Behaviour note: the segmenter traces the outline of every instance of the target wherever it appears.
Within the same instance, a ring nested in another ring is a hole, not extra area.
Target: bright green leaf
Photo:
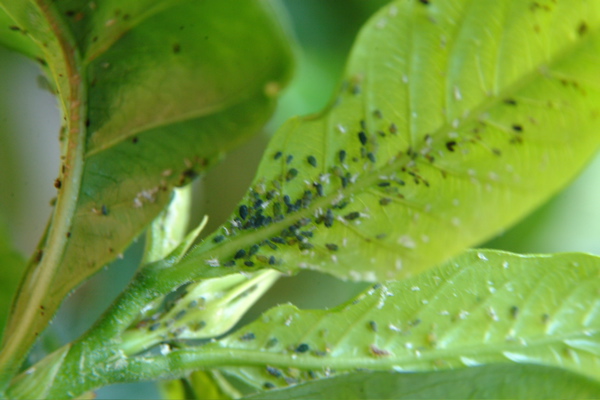
[[[467,367],[497,363],[537,364],[564,368],[600,381],[600,258],[583,254],[563,254],[552,256],[525,256],[493,251],[470,251],[441,267],[404,281],[378,284],[353,300],[330,310],[300,310],[291,305],[280,306],[267,312],[255,322],[219,341],[196,349],[183,350],[197,355],[199,364],[207,355],[218,364],[232,366],[223,370],[259,388],[266,382],[275,387],[331,375],[337,372],[361,369],[407,371],[426,371]],[[240,339],[250,331],[256,339],[249,341]],[[234,367],[249,364],[257,367]]]
[[[27,34],[27,32],[22,30],[15,22],[9,14],[7,14],[0,3],[0,44],[16,50],[32,58],[36,58],[39,60],[44,60],[41,58],[42,52],[33,40]]]
[[[45,0],[15,2],[8,0],[0,3],[19,29],[44,49],[43,58],[55,82],[65,122],[61,136],[62,166],[55,185],[59,190],[51,225],[42,250],[29,268],[24,288],[32,288],[21,293],[9,326],[11,340],[0,364],[18,363],[36,335],[40,333],[66,294],[120,253],[166,207],[172,188],[186,183],[220,158],[224,152],[260,129],[274,109],[277,94],[289,78],[290,52],[288,41],[267,2],[241,2],[233,15],[229,6],[221,2],[176,1],[140,2],[136,0],[92,2],[70,1],[57,3]]]
[[[306,383],[290,388],[277,390],[243,398],[264,400],[279,399],[406,399],[558,399],[591,399],[600,397],[600,384],[596,381],[565,371],[555,368],[527,365],[503,365],[499,364],[456,370],[406,374],[394,372],[357,372]]]
[[[437,264],[515,222],[566,184],[588,161],[600,143],[600,59],[600,3],[595,1],[561,2],[542,1],[534,5],[518,0],[491,2],[471,2],[464,0],[425,1],[394,1],[372,18],[359,35],[349,59],[343,83],[332,104],[319,115],[289,120],[273,137],[251,188],[233,217],[211,239],[224,235],[219,244],[209,240],[197,248],[182,267],[190,269],[207,258],[218,258],[225,266],[234,261],[239,268],[247,259],[261,266],[273,255],[277,269],[288,271],[303,268],[316,269],[344,278],[373,281],[409,276]],[[255,244],[261,249],[248,256]]]
[[[170,348],[161,355],[126,356],[122,351],[110,356],[95,352],[79,353],[91,344],[78,344],[79,349],[68,357],[48,396],[71,391],[75,393],[92,390],[102,384],[155,379],[171,379],[184,376],[194,370],[215,368],[258,389],[281,387],[359,370],[410,372],[422,372],[507,363],[511,365],[534,364],[559,368],[600,382],[600,257],[583,254],[569,254],[525,256],[502,252],[481,250],[468,252],[443,266],[403,281],[392,281],[376,285],[352,300],[330,310],[300,310],[291,305],[279,306],[267,312],[256,321],[219,340],[188,348]],[[102,381],[88,374],[75,383],[70,377],[82,358],[94,363],[96,373],[103,376]]]

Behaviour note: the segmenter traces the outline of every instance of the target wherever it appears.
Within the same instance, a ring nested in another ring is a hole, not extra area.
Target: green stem
[[[85,146],[86,87],[80,57],[75,41],[51,0],[37,0],[36,5],[59,45],[62,54],[48,54],[49,59],[60,59],[62,63],[48,63],[58,65],[53,71],[57,82],[62,80],[55,69],[64,69],[67,79],[67,93],[63,93],[63,111],[67,117],[68,133],[63,155],[62,187],[56,203],[43,254],[39,260],[35,257],[29,266],[27,274],[20,287],[28,295],[23,297],[21,289],[13,305],[6,330],[5,340],[0,358],[0,392],[21,365],[29,350],[60,304],[62,299],[49,299],[48,293],[52,290],[53,280],[60,265],[67,242],[80,188],[81,178],[83,171],[83,157]]]

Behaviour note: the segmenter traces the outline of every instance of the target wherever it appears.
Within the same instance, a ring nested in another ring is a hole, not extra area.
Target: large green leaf
[[[208,258],[243,268],[246,260],[260,267],[273,255],[277,269],[288,271],[300,267],[320,270],[345,278],[374,281],[408,276],[438,263],[510,225],[565,185],[586,163],[599,145],[600,111],[600,3],[593,1],[541,1],[534,5],[519,0],[492,2],[457,0],[420,1],[395,1],[375,15],[360,33],[347,66],[344,81],[331,106],[316,116],[292,119],[279,130],[268,147],[253,184],[231,220],[190,255],[180,268],[191,270]]]
[[[273,111],[277,93],[289,78],[290,50],[287,41],[267,2],[241,2],[233,15],[224,2],[172,1],[106,1],[100,2],[72,1],[56,3],[44,0],[32,1],[2,1],[3,9],[21,33],[29,37],[44,50],[44,60],[55,83],[65,121],[61,135],[62,165],[55,185],[59,190],[49,233],[30,267],[8,329],[11,339],[0,363],[17,363],[35,335],[39,334],[66,294],[117,255],[155,218],[168,202],[172,188],[186,183],[221,157],[223,153],[259,129]]]
[[[306,383],[290,388],[271,391],[244,398],[265,400],[278,399],[354,399],[525,399],[592,399],[600,397],[600,384],[596,381],[555,368],[526,365],[491,365],[457,370],[418,373],[378,372],[357,372]]]
[[[75,393],[87,391],[106,383],[127,382],[160,378],[169,379],[183,376],[196,369],[215,368],[259,390],[281,387],[359,370],[409,372],[449,370],[495,364],[534,364],[561,369],[600,382],[600,257],[583,254],[569,254],[525,256],[502,252],[481,250],[468,252],[443,266],[403,281],[392,281],[376,285],[354,299],[330,310],[300,310],[291,305],[283,305],[270,310],[253,323],[243,327],[224,338],[199,346],[179,349],[170,348],[162,355],[145,354],[127,358],[123,353],[98,357],[95,352],[80,353],[84,348],[66,357],[49,393],[50,397],[71,391]],[[82,359],[93,363],[96,374],[81,375],[81,381],[71,379]]]
[[[272,387],[280,387],[357,369],[409,371],[426,371],[458,368],[497,363],[536,364],[562,368],[600,381],[600,258],[583,254],[563,254],[551,256],[524,256],[494,251],[470,251],[443,266],[407,280],[378,284],[351,301],[330,310],[300,310],[292,305],[279,306],[267,312],[255,322],[214,343],[173,353],[168,362],[172,373],[189,367],[224,366],[223,371],[261,389],[266,381]],[[157,368],[166,368],[157,356]]]

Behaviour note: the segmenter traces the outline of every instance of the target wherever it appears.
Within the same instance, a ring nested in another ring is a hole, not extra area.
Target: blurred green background
[[[353,40],[362,23],[387,0],[357,0],[335,1],[309,0],[287,0],[281,2],[282,18],[290,28],[290,34],[297,43],[297,66],[294,80],[284,94],[277,111],[265,129],[244,145],[231,153],[225,161],[195,183],[195,196],[192,225],[198,223],[203,214],[209,215],[210,221],[206,233],[219,226],[230,214],[247,189],[270,136],[282,122],[291,116],[319,111],[329,100],[337,85]],[[53,182],[58,172],[58,136],[60,117],[53,96],[45,90],[39,70],[34,62],[0,47],[0,223],[6,224],[16,246],[24,255],[30,256],[51,212],[50,201],[55,194]],[[519,224],[493,240],[480,246],[525,253],[579,251],[600,254],[600,226],[595,222],[600,220],[600,186],[596,184],[600,174],[600,157],[597,157],[575,182]],[[141,255],[143,240],[139,240],[124,254],[124,258],[110,265],[70,296],[32,355],[33,359],[41,357],[46,346],[54,347],[77,337],[91,324],[125,286],[133,274]],[[363,288],[363,284],[345,283],[328,276],[312,272],[304,272],[293,278],[283,278],[251,312],[246,319],[252,320],[260,311],[279,303],[291,302],[303,308],[331,307],[347,299]],[[98,398],[160,398],[153,383],[130,385],[116,385],[98,390]]]

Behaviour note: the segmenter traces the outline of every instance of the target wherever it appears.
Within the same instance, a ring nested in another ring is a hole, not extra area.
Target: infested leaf
[[[51,225],[38,256],[30,266],[8,328],[15,344],[7,345],[12,350],[0,356],[0,365],[19,362],[33,339],[45,326],[66,294],[121,253],[166,206],[173,188],[185,184],[218,160],[228,150],[258,130],[266,121],[274,108],[278,92],[289,79],[290,61],[289,43],[269,4],[264,2],[242,2],[233,15],[223,2],[171,1],[113,1],[89,2],[3,1],[2,8],[22,34],[39,44],[58,95],[64,118],[64,126],[61,132],[61,168],[55,184],[58,194]]]
[[[454,369],[500,363],[535,364],[561,368],[596,380],[600,380],[600,302],[597,297],[600,290],[600,258],[593,256],[573,253],[548,256],[524,256],[494,251],[470,251],[441,267],[404,281],[377,284],[354,299],[331,310],[300,310],[291,305],[283,305],[270,310],[253,323],[219,341],[196,349],[184,350],[201,360],[206,353],[225,367],[223,371],[238,378],[260,390],[268,383],[273,388],[309,381],[359,369],[409,372]],[[240,335],[251,331],[255,338],[251,341],[240,340]]]
[[[215,257],[223,265],[243,269],[246,261],[292,273],[299,268],[315,269],[343,278],[372,281],[407,277],[437,264],[509,226],[561,188],[586,164],[599,145],[600,109],[600,84],[597,54],[600,49],[600,4],[592,1],[527,3],[518,0],[488,3],[449,0],[424,2],[414,0],[392,2],[369,21],[356,40],[341,86],[330,106],[317,116],[291,119],[278,131],[269,145],[252,186],[229,221],[190,255],[182,269]]]

